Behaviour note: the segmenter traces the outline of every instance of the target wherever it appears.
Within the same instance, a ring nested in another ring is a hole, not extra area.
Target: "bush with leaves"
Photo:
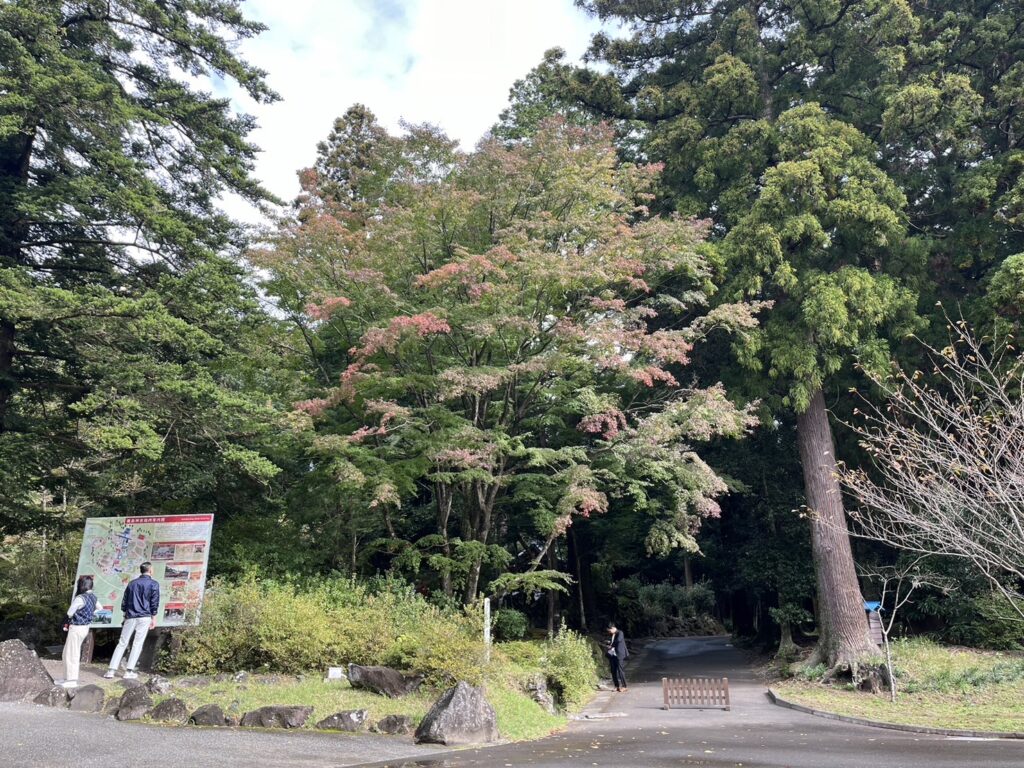
[[[615,585],[616,622],[630,636],[681,636],[719,633],[720,628],[712,615],[715,601],[714,591],[709,583],[702,582],[690,587],[666,581],[653,584],[644,583],[639,578],[631,577],[617,581]]]
[[[568,711],[576,711],[586,704],[594,693],[598,679],[598,668],[591,642],[584,636],[566,628],[563,624],[555,635],[542,643],[522,641],[501,643],[496,646],[495,660],[497,664],[496,674],[504,676],[508,683],[522,688],[531,683],[540,673],[559,705]]]
[[[527,616],[521,611],[514,609],[501,609],[495,612],[492,622],[493,631],[496,640],[503,641],[521,640],[526,634],[529,628],[529,621]]]
[[[327,579],[311,585],[262,580],[251,573],[237,582],[212,580],[205,597],[200,624],[182,629],[180,649],[166,662],[169,672],[202,673],[250,669],[298,672],[346,663],[386,664],[421,672],[433,683],[444,685],[460,679],[478,683],[482,680],[482,628],[480,618],[464,611],[440,608],[427,602],[407,585],[391,580],[368,584],[340,578]]]

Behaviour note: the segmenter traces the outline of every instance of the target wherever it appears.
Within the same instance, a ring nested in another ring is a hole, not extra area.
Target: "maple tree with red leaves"
[[[341,118],[316,167],[300,174],[304,188],[296,213],[251,259],[271,276],[266,286],[285,308],[306,350],[303,363],[314,376],[308,398],[294,404],[315,471],[324,474],[342,512],[340,525],[355,525],[360,514],[382,515],[387,536],[378,545],[418,569],[425,560],[450,595],[458,589],[467,603],[481,591],[483,575],[511,569],[517,544],[502,537],[510,517],[526,517],[534,547],[521,565],[527,572],[540,568],[551,545],[574,520],[625,505],[649,512],[648,550],[662,555],[678,547],[696,549],[693,534],[727,486],[694,450],[693,442],[723,435],[739,436],[755,423],[751,407],[732,404],[722,387],[686,387],[684,371],[702,338],[717,329],[743,334],[756,326],[757,302],[705,307],[715,274],[700,248],[707,224],[684,217],[649,217],[650,188],[660,168],[620,163],[606,126],[578,127],[552,118],[530,140],[511,147],[489,140],[467,155],[431,128],[412,127],[404,138],[389,136],[358,106]],[[400,539],[404,510],[430,506],[436,518],[436,534],[411,543]],[[661,292],[668,281],[687,284],[688,303],[667,302]],[[345,157],[343,173],[330,165]]]

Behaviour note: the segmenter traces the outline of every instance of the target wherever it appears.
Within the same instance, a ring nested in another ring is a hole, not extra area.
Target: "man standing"
[[[608,624],[607,630],[610,636],[606,652],[609,661],[612,678],[616,691],[623,692],[628,691],[627,684],[624,673],[625,662],[628,657],[628,651],[625,640],[624,633],[618,630],[613,622]]]
[[[135,670],[148,630],[155,628],[160,599],[159,583],[149,575],[152,567],[149,561],[140,564],[140,576],[129,583],[126,588],[122,600],[123,623],[120,638],[107,671],[102,677],[109,679],[113,677],[134,634],[134,640],[126,666],[125,679],[138,678]]]

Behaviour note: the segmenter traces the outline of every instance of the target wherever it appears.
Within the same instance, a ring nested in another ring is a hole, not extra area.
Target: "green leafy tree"
[[[678,371],[689,363],[692,348],[715,328],[751,333],[759,303],[726,303],[693,319],[652,326],[666,300],[660,286],[670,278],[691,284],[691,310],[705,306],[714,270],[699,248],[704,226],[683,217],[647,218],[644,213],[656,167],[619,164],[607,129],[548,120],[523,144],[486,143],[472,155],[457,154],[448,140],[425,128],[410,129],[381,199],[323,193],[319,168],[304,175],[310,194],[293,220],[251,257],[272,276],[266,287],[281,298],[309,352],[308,361],[326,381],[296,407],[310,419],[312,440],[328,449],[313,461],[341,482],[352,482],[351,503],[379,511],[391,551],[408,552],[399,534],[415,527],[406,508],[434,509],[436,532],[411,544],[431,549],[424,560],[450,592],[457,576],[464,601],[476,598],[486,563],[501,571],[511,562],[500,530],[524,530],[538,545],[521,570],[543,574],[546,554],[577,518],[605,512],[612,495],[645,507],[654,520],[649,538],[652,550],[691,546],[695,521],[717,509],[714,500],[726,487],[694,451],[693,441],[742,434],[753,421],[748,409],[734,407],[720,387],[696,388],[681,385]],[[350,217],[353,206],[370,214]]]
[[[235,55],[231,40],[257,35],[262,27],[243,18],[236,1],[184,0],[172,4],[125,0],[103,3],[18,0],[0,6],[0,464],[0,525],[7,529],[35,525],[41,515],[30,494],[36,490],[82,496],[85,507],[122,510],[196,502],[213,509],[250,481],[246,494],[264,487],[276,471],[259,449],[274,410],[254,393],[270,382],[254,363],[267,330],[253,293],[229,253],[242,234],[217,207],[218,196],[230,192],[257,204],[268,195],[250,176],[255,149],[245,138],[255,124],[198,84],[213,78],[233,80],[258,102],[275,100],[262,75]]]
[[[644,122],[648,127],[638,146],[647,158],[665,163],[663,199],[683,213],[712,217],[718,253],[728,266],[724,297],[772,300],[774,309],[752,343],[737,350],[742,363],[761,372],[761,392],[795,414],[817,574],[820,640],[815,658],[859,677],[862,664],[876,654],[868,636],[836,473],[834,440],[825,405],[825,390],[839,386],[854,360],[873,365],[889,356],[889,338],[899,338],[914,326],[915,295],[900,278],[918,267],[921,252],[906,236],[906,198],[878,161],[879,149],[871,137],[851,124],[884,110],[886,87],[897,83],[902,71],[902,50],[917,27],[910,11],[902,2],[789,4],[770,2],[671,3],[600,0],[579,4],[603,18],[623,22],[630,31],[624,38],[596,35],[588,56],[608,64],[605,72],[579,68],[563,86],[587,106],[611,118]]]

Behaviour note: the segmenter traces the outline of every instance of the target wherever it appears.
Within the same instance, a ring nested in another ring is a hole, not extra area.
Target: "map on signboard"
[[[100,602],[92,626],[118,627],[122,623],[121,600],[128,582],[140,575],[140,563],[148,561],[152,564],[151,576],[160,584],[160,604],[157,619],[158,626],[172,626],[197,622],[204,589],[213,521],[213,515],[173,515],[99,518],[87,518],[76,578],[87,574],[94,579],[94,592]]]

